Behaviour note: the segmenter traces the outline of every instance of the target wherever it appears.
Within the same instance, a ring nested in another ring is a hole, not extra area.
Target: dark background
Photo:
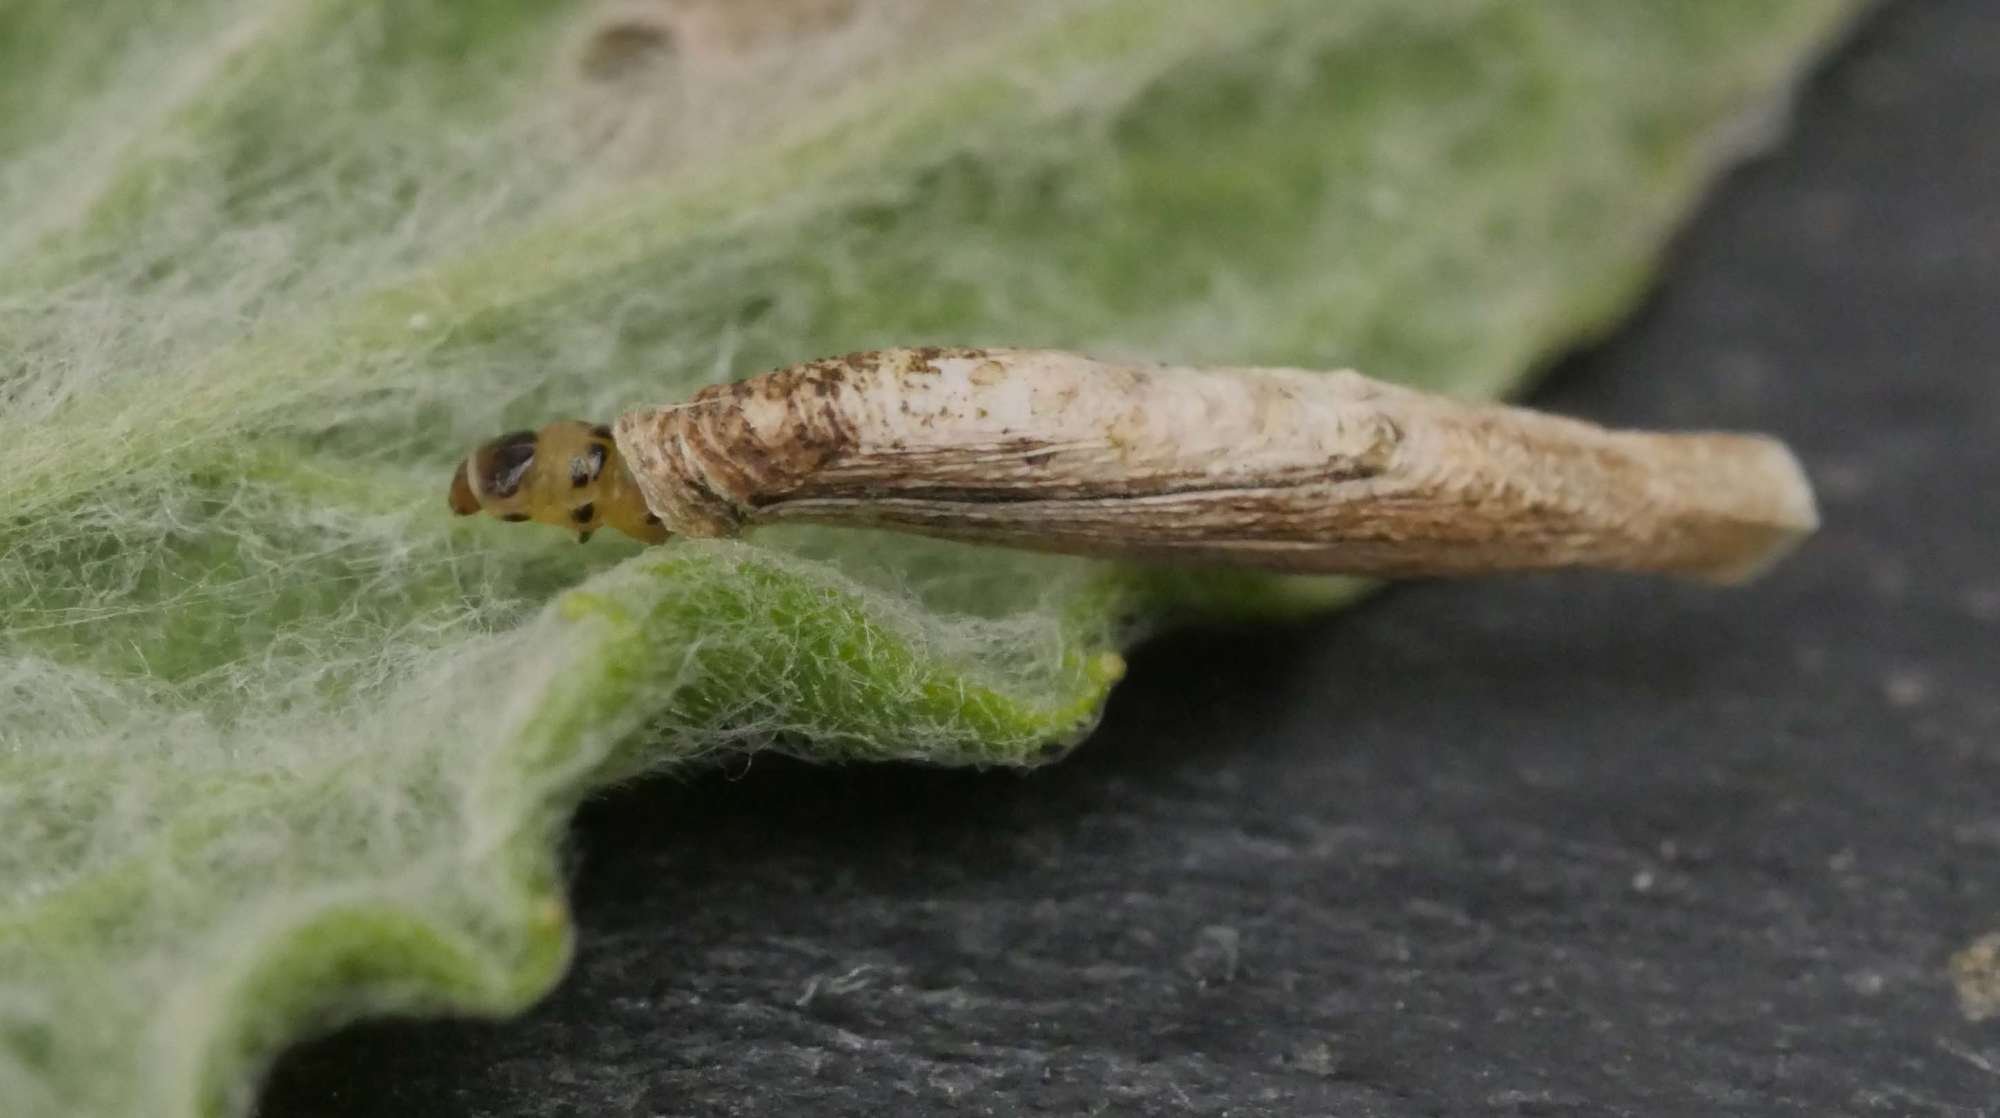
[[[2000,1021],[1969,1023],[1954,999],[1948,959],[2000,920],[2000,3],[1906,0],[1886,8],[1810,86],[1788,142],[1734,177],[1690,230],[1655,299],[1613,343],[1564,365],[1537,400],[1552,409],[1635,425],[1769,428],[1793,440],[1821,485],[1827,529],[1763,585],[1734,593],[1591,575],[1402,587],[1352,612],[1297,626],[1183,634],[1141,650],[1097,737],[1069,761],[1026,777],[892,767],[817,769],[761,758],[743,772],[650,782],[592,803],[575,829],[580,948],[573,973],[545,1003],[515,1023],[369,1024],[297,1050],[277,1067],[265,1116],[387,1116],[1012,1114],[1669,1115],[2000,1114]]]

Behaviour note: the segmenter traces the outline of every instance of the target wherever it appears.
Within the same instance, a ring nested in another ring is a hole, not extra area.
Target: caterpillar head
[[[537,431],[516,431],[481,445],[459,465],[450,485],[449,503],[454,514],[467,515],[483,511],[510,522],[535,521],[567,529],[585,543],[599,527],[607,525],[645,543],[659,543],[667,539],[667,531],[647,507],[606,426],[570,420],[551,423]]]

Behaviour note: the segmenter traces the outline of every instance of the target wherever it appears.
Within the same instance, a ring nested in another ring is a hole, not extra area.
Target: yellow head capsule
[[[449,505],[460,516],[483,511],[510,522],[534,521],[569,529],[584,543],[598,527],[607,525],[646,544],[664,542],[668,533],[646,505],[623,460],[608,427],[570,420],[553,422],[537,431],[515,431],[479,446],[458,468],[451,482]]]

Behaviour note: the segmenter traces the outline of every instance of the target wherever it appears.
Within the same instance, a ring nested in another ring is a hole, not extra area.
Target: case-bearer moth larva
[[[713,538],[780,521],[858,524],[1063,553],[1251,566],[1283,571],[1403,576],[1454,575],[1568,567],[1598,567],[1736,582],[1757,574],[1817,526],[1813,491],[1791,451],[1764,435],[1614,431],[1517,407],[1465,402],[1378,382],[1352,372],[1162,367],[1103,362],[1055,351],[928,347],[876,351],[805,363],[703,390],[686,402],[626,413],[608,427],[568,421],[503,437],[475,450],[453,478],[451,508],[566,526],[585,538],[603,523],[650,543],[678,534]]]

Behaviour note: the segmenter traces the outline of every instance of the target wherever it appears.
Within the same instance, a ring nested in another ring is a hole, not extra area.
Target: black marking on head
[[[594,503],[587,502],[571,510],[571,517],[574,522],[580,524],[588,524],[595,516]]]
[[[662,523],[661,518],[656,514],[649,511],[645,516],[644,522],[649,525],[657,525]]]
[[[523,430],[503,435],[488,446],[480,456],[483,460],[480,471],[484,491],[487,495],[504,499],[514,496],[533,461],[536,447],[535,432]]]
[[[509,523],[521,523],[529,521],[531,518],[529,515],[521,513],[509,513],[501,516],[500,519]]]
[[[614,436],[610,425],[598,424],[592,428],[592,433],[595,437],[606,440],[613,440]]]
[[[606,460],[606,449],[598,445],[592,445],[589,451],[584,455],[573,457],[570,463],[570,477],[573,488],[581,488],[597,480],[601,474]]]

